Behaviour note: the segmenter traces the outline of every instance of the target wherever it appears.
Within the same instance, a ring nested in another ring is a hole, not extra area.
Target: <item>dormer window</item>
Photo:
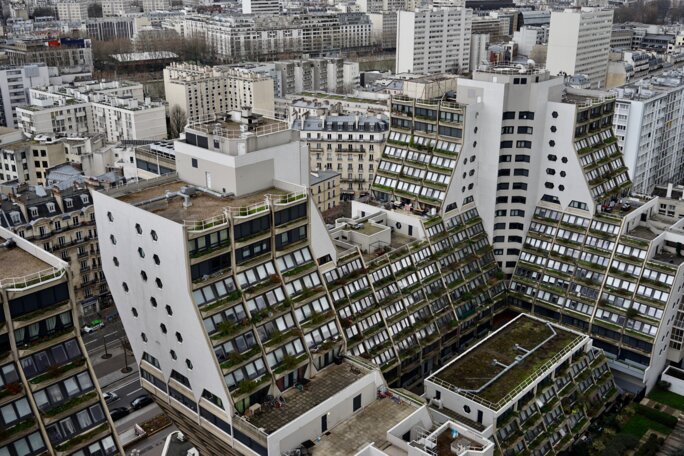
[[[54,213],[55,211],[55,204],[51,202],[47,203],[46,205],[49,213]]]
[[[30,212],[32,218],[38,217],[38,208],[36,207],[31,207],[29,208]]]
[[[10,215],[13,224],[20,224],[21,222],[21,216],[19,212],[14,211],[10,213]]]
[[[65,198],[64,200],[67,208],[72,208],[73,206],[73,200],[69,198]]]
[[[84,194],[80,196],[83,203],[84,204],[88,204],[89,202],[89,196]]]

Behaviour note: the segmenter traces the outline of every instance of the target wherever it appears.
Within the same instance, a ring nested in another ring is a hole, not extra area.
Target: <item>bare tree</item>
[[[169,114],[169,133],[171,138],[178,138],[183,130],[187,122],[187,118],[186,114],[180,106],[176,104],[171,107]]]

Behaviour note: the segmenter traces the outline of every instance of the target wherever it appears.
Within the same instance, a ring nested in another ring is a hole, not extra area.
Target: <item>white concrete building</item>
[[[129,139],[166,139],[165,105],[144,98],[141,84],[124,81],[88,81],[62,86],[51,86],[45,89],[30,89],[30,104],[17,109],[19,126],[27,135],[33,136],[37,134],[66,134],[73,135],[103,133],[111,143]]]
[[[684,178],[684,126],[677,119],[684,117],[684,73],[674,70],[655,77],[641,80],[614,90],[618,97],[613,122],[615,132],[633,183],[635,192],[642,194],[651,194],[655,186],[682,182]]]
[[[41,87],[48,85],[49,81],[49,68],[44,64],[32,64],[21,66],[8,66],[0,67],[0,125],[12,128],[16,127],[16,107],[28,104],[29,99],[28,94],[30,88]]]
[[[88,18],[88,2],[83,0],[60,0],[57,4],[57,12],[58,16],[61,21],[86,21]]]
[[[106,134],[108,142],[114,143],[124,140],[163,139],[167,138],[166,115],[166,106],[162,103],[156,103],[146,100],[142,102],[136,99],[102,96],[93,98],[92,106],[94,131]]]
[[[562,12],[552,12],[551,19],[546,66],[552,74],[564,73],[568,75],[584,74],[589,78],[593,87],[604,87],[608,63],[613,17],[613,10],[584,7],[580,10],[573,10],[569,9]]]
[[[242,0],[242,14],[266,14],[275,15],[280,13],[280,4],[279,0]]]
[[[274,88],[273,79],[245,69],[222,67],[209,67],[183,63],[171,65],[164,70],[164,80],[165,96],[170,108],[178,105],[188,118],[197,119],[228,111],[249,107],[257,114],[274,116]]]
[[[396,73],[410,72],[428,74],[449,72],[464,73],[468,72],[470,68],[470,56],[472,20],[472,10],[467,8],[432,8],[413,11],[398,11],[396,66]]]
[[[549,34],[549,30],[548,26],[533,27],[531,26],[524,26],[519,29],[521,30],[513,32],[513,40],[518,46],[518,54],[529,57],[532,53],[535,46],[545,44],[548,40]]]

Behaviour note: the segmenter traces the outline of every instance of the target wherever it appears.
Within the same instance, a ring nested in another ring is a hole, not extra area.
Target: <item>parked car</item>
[[[104,393],[103,394],[103,399],[104,397],[106,404],[110,404],[118,400],[119,400],[119,396],[116,394],[112,392],[106,392]]]
[[[103,320],[92,320],[91,322],[83,326],[82,332],[88,334],[96,331],[99,329],[103,328],[105,325]]]
[[[113,421],[116,421],[126,416],[130,413],[129,409],[128,409],[124,407],[118,407],[110,410],[110,415]]]
[[[130,404],[133,410],[137,410],[142,408],[153,403],[153,402],[152,398],[148,395],[147,394],[143,394],[134,399]]]

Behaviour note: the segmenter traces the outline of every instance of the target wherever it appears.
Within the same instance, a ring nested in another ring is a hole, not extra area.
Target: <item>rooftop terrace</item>
[[[679,266],[680,264],[684,263],[684,256],[677,255],[676,253],[672,253],[668,251],[661,249],[658,253],[653,256],[653,260],[668,264],[675,266]]]
[[[220,115],[205,119],[201,119],[195,122],[191,122],[187,128],[208,134],[215,135],[229,139],[239,139],[244,138],[248,134],[257,136],[285,131],[289,129],[288,124],[285,122],[258,115],[252,115],[248,118],[244,118],[244,122],[232,120],[230,116],[224,115]]]
[[[203,191],[195,191],[190,198],[191,205],[184,207],[184,198],[178,197],[159,199],[169,192],[180,192],[182,187],[194,187],[193,185],[178,179],[169,181],[161,179],[144,182],[136,186],[132,186],[131,191],[127,192],[125,187],[114,190],[115,194],[113,196],[120,200],[136,206],[178,223],[200,221],[224,214],[226,210],[239,209],[238,215],[245,215],[260,211],[267,207],[265,201],[268,195],[284,195],[290,193],[273,187],[238,197],[221,197],[217,192],[210,193]]]
[[[332,365],[318,373],[305,387],[303,391],[292,387],[283,396],[285,403],[283,407],[263,410],[252,417],[249,421],[258,428],[263,428],[266,433],[270,434],[293,421],[304,413],[332,397],[366,375],[367,373],[357,368],[352,370],[351,364],[344,362],[338,365]]]
[[[322,436],[320,443],[311,449],[314,455],[327,456],[342,456],[353,455],[372,441],[375,447],[382,449],[390,444],[386,441],[386,432],[418,409],[413,403],[403,400],[399,403],[387,398],[373,402],[356,415],[337,426],[327,435]]]
[[[18,246],[8,248],[0,247],[0,282],[0,286],[14,285],[13,279],[23,278],[34,275],[37,279],[42,273],[48,273],[52,270],[52,266],[48,264],[27,252]],[[0,235],[0,245],[7,240]]]
[[[537,375],[541,375],[540,369],[548,362],[552,362],[556,355],[575,346],[583,337],[542,321],[523,315],[514,320],[431,376],[429,380],[439,384],[447,383],[458,392],[497,410],[503,406],[508,395]]]

